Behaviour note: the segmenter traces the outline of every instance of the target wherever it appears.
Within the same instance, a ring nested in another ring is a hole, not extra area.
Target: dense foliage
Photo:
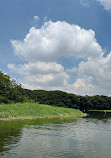
[[[23,102],[27,100],[26,94],[24,89],[22,88],[20,84],[16,84],[15,80],[11,80],[11,78],[7,75],[0,71],[0,103],[10,103]]]
[[[0,104],[3,103],[8,103],[27,102],[31,101],[35,102],[39,102],[41,104],[46,104],[55,106],[72,108],[79,109],[82,111],[93,110],[100,110],[105,109],[110,110],[111,108],[111,97],[101,95],[100,97],[99,95],[93,96],[80,96],[73,94],[68,93],[60,91],[53,91],[37,90],[33,90],[23,89],[20,84],[18,84],[7,75],[0,71]]]
[[[68,93],[60,91],[50,91],[40,90],[36,90],[30,91],[32,90],[26,90],[27,96],[30,96],[28,97],[36,102],[40,102],[42,104],[46,104],[50,105],[66,107],[71,108],[80,109],[81,111],[94,110],[98,110],[107,109],[105,110],[111,109],[111,97],[101,95],[100,97],[99,95],[93,96],[80,96],[73,94]]]
[[[79,105],[80,101],[79,97],[77,97],[77,96],[73,94],[69,94],[65,92],[59,91],[50,91],[40,90],[36,90],[30,91],[32,90],[26,90],[27,95],[30,99],[35,101],[36,102],[40,102],[38,103],[52,105],[62,107],[66,107],[79,109]]]

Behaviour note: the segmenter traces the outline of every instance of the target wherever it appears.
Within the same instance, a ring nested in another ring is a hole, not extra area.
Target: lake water
[[[104,115],[100,116],[99,117],[99,113],[97,118],[94,114],[93,117],[85,118],[81,118],[73,120],[44,120],[22,121],[11,121],[7,122],[1,121],[0,124],[0,157],[3,158],[111,158],[111,118],[109,114],[105,116]]]

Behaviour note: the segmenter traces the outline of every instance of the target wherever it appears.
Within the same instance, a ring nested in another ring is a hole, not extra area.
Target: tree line
[[[6,104],[10,103],[25,102],[38,102],[41,104],[45,104],[55,106],[78,109],[82,111],[93,110],[105,110],[103,109],[111,110],[111,97],[101,95],[91,96],[80,96],[73,94],[60,91],[56,90],[57,91],[36,90],[31,90],[22,88],[21,84],[17,84],[15,80],[11,79],[12,78],[8,75],[0,71],[0,104],[4,103]]]

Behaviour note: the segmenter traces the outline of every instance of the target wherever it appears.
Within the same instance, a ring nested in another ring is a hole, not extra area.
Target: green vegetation
[[[80,109],[81,111],[94,110],[105,110],[103,109],[110,110],[111,108],[111,97],[101,95],[100,97],[99,95],[93,96],[80,96],[73,94],[68,93],[60,91],[53,91],[37,90],[32,90],[34,91],[28,90],[26,89],[25,91],[27,95],[31,99],[35,101],[36,102],[40,102],[42,104],[46,104],[56,106],[66,107],[71,108]]]
[[[27,95],[27,97],[31,98],[29,99],[36,101],[34,102],[39,102],[41,104],[53,105],[54,106],[65,107],[79,109],[80,100],[79,96],[72,94],[71,94],[64,92],[56,90],[57,91],[53,91],[37,90],[33,90],[33,91],[25,89],[25,91]]]
[[[81,106],[80,107],[81,111],[86,110],[84,111],[91,110],[111,110],[111,97],[100,95],[102,96],[97,95],[95,96],[83,96],[85,97],[81,96],[80,99],[81,97],[80,102]]]
[[[61,107],[55,107],[47,105],[45,105],[37,103],[17,103],[15,104],[1,104],[0,107],[0,118],[3,119],[7,119],[5,118],[12,119],[27,119],[40,118],[44,118],[61,117],[73,117],[73,118],[85,116],[82,112],[78,110],[65,108]]]
[[[10,104],[17,103],[32,102],[30,103],[39,102],[40,104],[44,104],[58,107],[62,107],[78,109],[82,111],[95,110],[111,110],[111,97],[101,95],[100,97],[99,95],[93,96],[80,96],[73,94],[68,93],[60,91],[54,91],[36,90],[23,89],[21,85],[16,83],[16,81],[11,79],[10,76],[7,75],[0,71],[0,104]],[[8,108],[8,105],[7,106]]]
[[[0,104],[3,103],[7,103],[5,104],[10,103],[23,102],[28,101],[28,97],[27,99],[25,91],[21,86],[21,85],[16,83],[15,80],[13,80],[7,75],[0,71]]]

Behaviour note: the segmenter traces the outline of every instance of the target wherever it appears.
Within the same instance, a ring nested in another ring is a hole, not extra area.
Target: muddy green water
[[[111,119],[110,115],[106,116],[95,113],[93,116],[86,118],[81,118],[74,120],[42,120],[20,121],[10,121],[8,122],[0,121],[0,158],[111,158]]]

